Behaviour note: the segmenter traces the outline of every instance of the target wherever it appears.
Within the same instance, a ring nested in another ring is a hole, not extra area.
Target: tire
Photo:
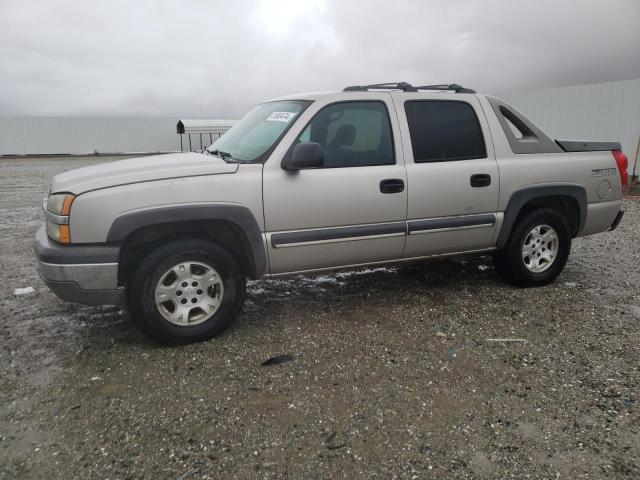
[[[514,227],[507,243],[503,249],[495,254],[494,258],[497,271],[511,284],[522,287],[532,287],[546,285],[554,281],[564,268],[570,252],[572,235],[568,223],[561,213],[551,208],[540,208],[524,214],[518,221]],[[548,240],[554,238],[554,232],[557,243]]]
[[[145,334],[164,344],[180,344],[204,341],[222,333],[235,319],[241,311],[246,291],[246,276],[238,261],[228,250],[213,242],[200,239],[173,240],[157,248],[141,259],[127,279],[126,294],[128,309],[132,318]]]

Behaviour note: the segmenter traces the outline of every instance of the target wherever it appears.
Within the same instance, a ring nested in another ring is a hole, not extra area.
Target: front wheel
[[[546,285],[554,281],[564,268],[570,252],[571,244],[571,233],[566,220],[560,212],[550,208],[540,208],[532,211],[524,215],[515,226],[505,247],[495,255],[496,269],[508,282],[518,286],[526,287]]]
[[[224,331],[239,314],[245,297],[246,279],[239,263],[231,253],[216,243],[198,239],[171,241],[159,247],[141,260],[129,277],[127,284],[127,302],[132,319],[148,335],[164,343],[189,343],[208,339]]]

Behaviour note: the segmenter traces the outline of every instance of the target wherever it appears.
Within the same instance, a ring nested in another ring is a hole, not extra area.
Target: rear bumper
[[[584,227],[579,235],[581,236],[594,234],[608,231],[609,230],[619,214],[622,202],[622,199],[617,200],[589,203],[587,209],[587,213]]]
[[[619,211],[610,227],[608,231],[612,231],[616,229],[621,221],[624,215],[624,211],[620,210],[622,211]]]
[[[39,272],[46,285],[60,298],[66,301],[92,305],[107,304],[121,304],[123,299],[123,290],[118,287],[118,248],[109,246],[61,246],[50,241],[46,235],[44,227],[38,230],[34,243],[34,249],[38,262]]]

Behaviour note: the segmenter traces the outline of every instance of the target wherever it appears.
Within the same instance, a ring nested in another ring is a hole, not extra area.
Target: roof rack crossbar
[[[466,88],[458,84],[441,84],[433,85],[419,86],[413,87],[417,90],[440,90],[447,91],[451,90],[457,93],[476,93],[476,91],[471,89]]]
[[[406,82],[389,82],[383,83],[359,86],[350,86],[346,87],[343,91],[358,91],[381,90],[395,90],[410,91],[414,91],[412,86]]]
[[[344,89],[345,92],[356,91],[385,90],[400,90],[406,92],[417,92],[421,90],[453,91],[457,93],[476,93],[475,90],[469,89],[457,84],[444,84],[420,86],[413,86],[406,82],[390,82],[386,83],[383,83],[359,86],[349,86]]]

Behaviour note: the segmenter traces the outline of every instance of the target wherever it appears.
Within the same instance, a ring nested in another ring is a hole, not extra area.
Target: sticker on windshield
[[[267,121],[274,122],[272,121],[283,122],[288,123],[296,114],[296,112],[272,112],[266,120]]]

